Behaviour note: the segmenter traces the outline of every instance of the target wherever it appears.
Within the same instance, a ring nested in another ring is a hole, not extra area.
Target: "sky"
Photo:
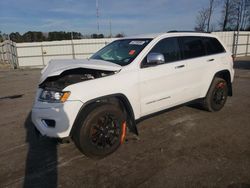
[[[100,32],[109,35],[111,22],[112,34],[123,33],[128,36],[131,35],[146,33],[165,32],[171,30],[193,30],[197,13],[202,7],[207,7],[208,4],[208,0],[153,0],[149,1],[137,0],[98,0],[99,4],[99,17]],[[40,31],[44,32],[55,31],[75,31],[87,34],[97,33],[96,0],[0,0],[0,30],[3,33],[19,32],[22,34],[28,31]],[[215,10],[214,21],[216,24],[219,19],[219,10]]]

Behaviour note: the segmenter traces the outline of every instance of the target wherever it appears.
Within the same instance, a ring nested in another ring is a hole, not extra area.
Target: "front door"
[[[150,52],[154,52],[163,54],[165,59],[165,63],[157,65],[146,67],[142,67],[139,72],[140,84],[140,92],[141,116],[143,116],[174,106],[186,101],[185,93],[186,91],[186,86],[188,82],[186,72],[186,66],[185,61],[181,61],[181,56],[179,48],[178,39],[174,37],[175,38],[167,38],[162,40],[156,44]],[[146,57],[143,62],[145,64]]]

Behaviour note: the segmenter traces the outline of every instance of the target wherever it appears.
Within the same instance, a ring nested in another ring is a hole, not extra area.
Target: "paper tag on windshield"
[[[135,40],[137,41],[132,41],[128,44],[133,45],[142,45],[146,42],[144,41],[139,41]]]
[[[130,50],[129,53],[129,55],[134,55],[136,51],[134,50]]]

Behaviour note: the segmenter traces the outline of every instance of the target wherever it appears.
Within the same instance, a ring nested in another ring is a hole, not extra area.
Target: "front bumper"
[[[41,102],[37,101],[33,107],[31,116],[32,118],[32,122],[33,122],[35,126],[41,134],[41,135],[50,137],[59,138],[64,138],[69,136],[71,130],[74,123],[76,117],[83,104],[81,101],[67,101],[64,103],[51,103]],[[45,120],[51,120],[55,123],[54,126],[49,126],[49,124],[47,124]]]

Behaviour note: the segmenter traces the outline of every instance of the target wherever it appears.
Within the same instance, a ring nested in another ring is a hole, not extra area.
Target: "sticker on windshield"
[[[128,44],[133,45],[142,45],[146,42],[144,41],[139,41],[135,40],[137,41],[132,41]]]
[[[129,53],[129,55],[134,55],[135,54],[135,50],[130,50]]]

